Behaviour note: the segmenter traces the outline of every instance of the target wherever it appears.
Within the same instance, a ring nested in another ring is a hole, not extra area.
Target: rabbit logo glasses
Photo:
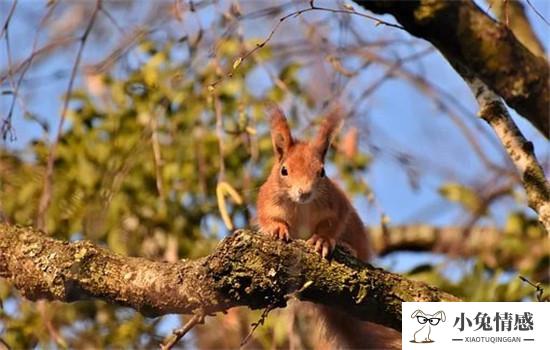
[[[446,317],[444,311],[439,311],[433,314],[428,314],[419,309],[417,309],[412,313],[411,318],[415,318],[419,325],[419,327],[414,334],[411,342],[416,343],[432,343],[436,340],[431,339],[432,327],[436,326],[441,322],[446,322]]]

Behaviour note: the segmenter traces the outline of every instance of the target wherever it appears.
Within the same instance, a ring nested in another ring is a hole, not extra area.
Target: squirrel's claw
[[[314,234],[307,242],[311,245],[314,246],[314,250],[324,258],[327,258],[331,254],[335,247],[336,241],[333,239]]]
[[[288,227],[285,225],[281,223],[277,223],[263,232],[267,233],[266,234],[276,239],[282,240],[286,242],[290,241],[290,237]]]

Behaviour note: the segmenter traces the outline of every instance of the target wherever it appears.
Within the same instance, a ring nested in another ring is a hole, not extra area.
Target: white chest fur
[[[313,228],[314,230],[313,223],[312,210],[311,206],[307,204],[297,205],[295,219],[296,229],[298,238],[304,239],[308,239],[313,233]]]

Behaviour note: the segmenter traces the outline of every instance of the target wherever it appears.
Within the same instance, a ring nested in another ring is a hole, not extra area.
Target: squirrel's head
[[[284,191],[289,198],[296,203],[303,204],[310,202],[323,190],[323,182],[327,181],[324,168],[325,156],[330,145],[331,139],[340,123],[341,114],[339,109],[334,109],[323,121],[315,137],[308,142],[293,139],[286,119],[282,111],[278,107],[273,107],[271,113],[271,132],[273,147],[277,158],[277,162],[273,170],[274,174],[278,181],[280,189]]]

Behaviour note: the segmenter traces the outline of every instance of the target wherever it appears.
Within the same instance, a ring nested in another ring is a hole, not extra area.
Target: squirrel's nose
[[[299,199],[302,201],[308,200],[311,195],[311,191],[305,191],[302,189],[298,189]]]

